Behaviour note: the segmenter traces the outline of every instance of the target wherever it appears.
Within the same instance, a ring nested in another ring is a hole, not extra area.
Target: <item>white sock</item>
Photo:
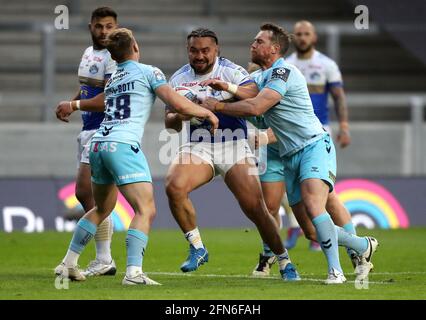
[[[284,253],[280,254],[281,255],[276,255],[278,260],[279,268],[280,270],[284,270],[287,264],[291,262],[289,257],[287,249],[285,249]]]
[[[78,261],[80,254],[77,253],[73,251],[69,250],[68,250],[65,257],[64,256],[63,263],[68,267],[73,267],[77,266]]]
[[[96,233],[94,237],[96,245],[96,259],[102,263],[107,264],[111,263],[112,259],[111,252],[111,243],[113,231],[113,224],[111,214],[99,225]]]
[[[202,242],[200,234],[198,228],[196,228],[186,233],[185,234],[185,238],[197,249],[203,248],[204,246]]]
[[[127,276],[129,277],[133,277],[137,275],[142,273],[142,267],[140,266],[127,266],[126,273]]]
[[[110,240],[105,240],[103,241],[97,241],[95,242],[96,246],[96,260],[97,260],[104,264],[110,264],[112,261],[111,250],[110,246],[111,242]]]

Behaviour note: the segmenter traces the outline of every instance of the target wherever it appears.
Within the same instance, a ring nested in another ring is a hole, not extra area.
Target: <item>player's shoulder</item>
[[[296,52],[294,52],[292,53],[284,59],[286,60],[285,61],[289,62],[287,63],[292,63],[292,64],[296,61],[297,57]]]
[[[337,65],[337,63],[332,59],[325,54],[316,50],[315,51],[315,60],[318,62],[327,66],[333,65]]]
[[[187,75],[191,73],[191,68],[190,64],[186,64],[180,68],[170,77],[170,81],[173,81],[181,78],[185,78]]]
[[[157,81],[166,80],[166,79],[162,70],[157,67],[153,65],[145,64],[138,62],[135,61],[134,64],[135,67],[141,74],[149,76],[153,75]]]
[[[249,75],[249,73],[241,66],[224,57],[218,57],[218,63],[219,67],[226,69],[237,70],[244,74],[245,75]]]
[[[267,70],[267,78],[274,79],[280,79],[286,82],[289,78],[291,76],[292,78],[297,77],[303,76],[300,72],[298,68],[294,65],[281,58],[280,60],[275,63],[274,64],[271,68]]]

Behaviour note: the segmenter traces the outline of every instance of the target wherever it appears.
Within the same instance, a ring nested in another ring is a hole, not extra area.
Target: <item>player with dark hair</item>
[[[80,102],[84,100],[92,98],[103,92],[105,84],[116,68],[116,64],[105,46],[108,34],[117,28],[117,13],[112,9],[108,7],[99,7],[92,12],[91,16],[91,20],[88,26],[92,40],[92,46],[88,47],[84,52],[78,70],[78,75],[80,87],[77,93],[70,101],[74,101],[74,109],[80,109]],[[76,188],[75,193],[77,199],[83,207],[85,213],[94,207],[94,201],[92,191],[90,178],[91,170],[89,162],[89,148],[91,139],[100,125],[104,117],[104,105],[98,106],[90,105],[81,110],[81,114],[83,123],[83,127],[77,139],[78,145],[78,170],[76,180]],[[111,217],[107,217],[99,227],[95,236],[96,246],[96,259],[90,262],[88,268],[83,272],[87,276],[110,275],[115,275],[116,271],[116,266],[111,254],[111,242],[113,230],[113,223]],[[69,100],[59,104],[56,110],[57,118],[63,121],[68,122],[67,118],[62,117],[63,112],[70,114],[74,111]]]

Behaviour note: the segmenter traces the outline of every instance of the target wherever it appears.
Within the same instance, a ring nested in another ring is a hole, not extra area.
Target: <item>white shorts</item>
[[[91,139],[97,130],[98,129],[92,129],[94,130],[89,130],[81,131],[77,138],[78,147],[77,160],[78,161],[77,168],[81,167],[79,163],[90,164],[89,157],[90,145]]]
[[[243,139],[238,140],[214,143],[206,142],[191,142],[181,146],[178,151],[178,156],[182,153],[189,153],[195,155],[200,158],[211,166],[213,170],[214,176],[221,174],[224,178],[226,174],[237,162],[247,158],[247,163],[253,164],[254,168],[253,168],[257,173],[256,163],[256,159],[249,146],[247,140]],[[192,163],[194,163],[193,159]]]

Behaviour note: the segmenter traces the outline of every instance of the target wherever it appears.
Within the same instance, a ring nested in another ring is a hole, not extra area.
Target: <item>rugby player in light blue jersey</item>
[[[218,120],[212,112],[202,108],[176,93],[167,83],[164,75],[160,69],[139,63],[140,54],[138,46],[130,30],[122,28],[116,30],[109,35],[106,46],[112,57],[117,63],[117,69],[105,86],[105,117],[100,127],[92,138],[90,149],[90,161],[92,172],[92,185],[95,202],[95,207],[87,213],[78,223],[65,258],[55,269],[55,275],[81,281],[86,278],[78,269],[77,264],[79,256],[96,231],[98,225],[111,214],[117,200],[117,187],[131,206],[135,214],[130,224],[126,238],[127,258],[127,271],[122,283],[126,285],[158,285],[156,281],[150,279],[142,272],[142,263],[148,240],[148,234],[156,212],[153,193],[152,181],[149,168],[141,147],[143,132],[156,96],[160,98],[177,112],[205,119],[210,123],[213,131],[218,127]]]
[[[103,92],[105,84],[116,68],[116,64],[105,46],[106,39],[109,33],[117,28],[117,13],[112,9],[108,7],[99,7],[92,12],[89,28],[92,39],[92,45],[85,50],[82,56],[78,71],[78,76],[80,84],[79,90],[72,100],[74,105],[84,100],[90,99]],[[84,211],[81,215],[72,217],[80,219],[82,215],[94,207],[94,201],[91,186],[90,175],[89,150],[91,138],[99,127],[104,117],[104,105],[101,103],[100,107],[96,105],[87,105],[81,113],[83,123],[83,127],[77,139],[78,145],[78,168],[75,193],[77,199],[80,203]],[[111,242],[113,231],[113,223],[111,217],[107,217],[102,223],[97,230],[95,237],[96,247],[96,259],[90,262],[88,268],[83,272],[87,276],[110,275],[115,275],[116,271],[116,266],[111,254]],[[60,103],[56,110],[56,114],[59,119],[68,123],[67,117],[61,117],[64,111],[69,114],[73,111],[71,107],[71,102],[68,101]]]
[[[328,99],[330,93],[333,99],[337,120],[339,127],[337,135],[337,142],[341,148],[345,148],[350,144],[351,140],[348,121],[348,111],[341,72],[336,62],[314,48],[317,41],[317,36],[314,25],[310,21],[303,20],[295,23],[293,31],[295,52],[286,58],[287,62],[296,66],[305,77],[315,113],[325,129],[332,134],[330,125]],[[286,247],[291,248],[296,245],[298,236],[301,235],[300,228],[295,220],[293,215],[289,215],[290,226],[286,242]],[[333,207],[337,210],[341,212],[341,216],[345,218],[343,226],[350,233],[356,234],[356,230],[351,221],[350,214],[336,196],[337,201],[333,201]],[[358,264],[355,253],[348,249],[348,253],[352,258],[354,266]],[[310,241],[310,248],[314,250],[318,246],[316,242]],[[326,205],[329,205],[330,199]]]
[[[317,239],[327,259],[328,265],[328,276],[326,280],[326,284],[339,284],[346,281],[339,260],[338,244],[352,248],[369,263],[374,252],[378,245],[377,240],[371,237],[362,238],[349,234],[342,228],[335,226],[325,207],[329,192],[333,191],[336,174],[336,159],[334,146],[331,137],[324,129],[314,113],[306,82],[303,76],[296,67],[285,62],[283,57],[289,46],[290,38],[287,32],[280,27],[273,24],[263,24],[251,47],[252,61],[262,67],[261,76],[255,77],[256,83],[260,91],[256,97],[232,103],[224,103],[212,98],[204,99],[203,106],[213,111],[236,116],[257,116],[264,114],[266,123],[272,130],[278,142],[280,156],[284,164],[286,185],[289,202],[297,219],[302,227],[313,223]],[[369,271],[358,275],[365,277]]]

